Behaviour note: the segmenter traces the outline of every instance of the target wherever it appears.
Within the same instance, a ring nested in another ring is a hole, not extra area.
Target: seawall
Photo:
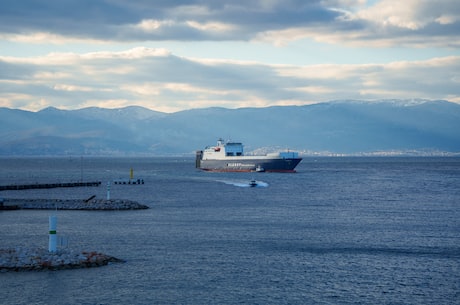
[[[149,207],[134,201],[123,199],[113,199],[109,200],[103,199],[79,200],[69,199],[9,199],[5,198],[3,202],[4,207],[17,207],[17,209],[29,209],[52,210],[56,209],[59,210],[129,210],[148,209]]]
[[[97,187],[101,185],[101,181],[97,181],[93,182],[80,182],[58,183],[47,183],[25,184],[2,185],[0,187],[0,191],[7,190],[15,190],[38,189],[60,188],[75,187]]]
[[[17,271],[30,271],[55,270],[85,268],[104,266],[113,262],[124,262],[123,260],[101,253],[93,251],[89,252],[84,251],[60,250],[55,253],[51,253],[44,249],[39,249],[18,248],[14,249],[0,249],[0,272]]]

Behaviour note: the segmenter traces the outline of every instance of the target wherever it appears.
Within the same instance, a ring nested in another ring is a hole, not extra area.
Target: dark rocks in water
[[[6,206],[0,205],[0,210],[16,210],[20,209],[19,206],[15,205],[8,205]]]

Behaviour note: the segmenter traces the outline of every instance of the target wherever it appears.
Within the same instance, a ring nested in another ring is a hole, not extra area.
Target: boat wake
[[[249,181],[235,180],[217,180],[217,181],[228,185],[232,185],[238,187],[268,187],[269,184],[265,182],[261,181],[254,180]],[[253,181],[256,183],[253,186],[251,183]]]

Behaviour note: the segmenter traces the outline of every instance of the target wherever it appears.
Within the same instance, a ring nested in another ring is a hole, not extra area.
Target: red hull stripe
[[[202,169],[203,171],[216,172],[257,172],[254,170],[234,170],[216,169]],[[286,173],[294,173],[297,171],[295,170],[265,170],[265,172],[269,172]]]

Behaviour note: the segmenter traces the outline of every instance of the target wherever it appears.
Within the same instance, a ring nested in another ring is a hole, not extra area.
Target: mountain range
[[[144,155],[148,156],[179,155],[192,155],[195,151],[214,144],[218,138],[239,141],[245,144],[245,150],[250,153],[274,151],[284,149],[296,150],[304,154],[366,154],[379,153],[383,154],[419,152],[427,154],[460,153],[460,105],[446,101],[408,100],[352,101],[344,100],[300,106],[280,106],[261,108],[241,108],[237,109],[215,108],[192,109],[173,113],[164,113],[137,106],[114,109],[106,109],[93,107],[74,110],[62,110],[51,107],[36,112],[0,107],[0,155],[8,156],[15,155]]]

